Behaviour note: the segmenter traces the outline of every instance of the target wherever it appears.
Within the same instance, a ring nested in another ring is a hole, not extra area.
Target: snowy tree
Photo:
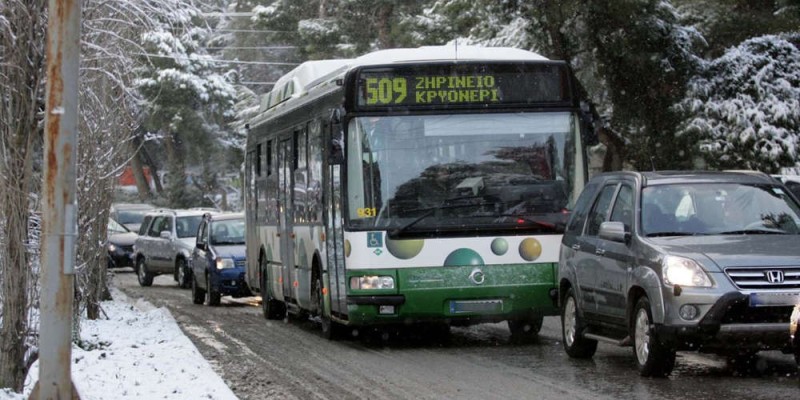
[[[780,167],[800,165],[797,149],[800,142],[800,33],[780,35],[768,35],[747,40],[704,66],[702,73],[691,81],[686,99],[678,107],[688,114],[687,122],[681,127],[681,133],[695,141],[699,141],[699,146],[711,166],[719,168],[755,169],[767,172],[777,172]]]
[[[168,204],[174,207],[195,206],[200,199],[191,195],[186,178],[186,161],[189,156],[199,160],[218,144],[215,139],[224,132],[223,124],[233,116],[231,109],[236,97],[235,89],[231,84],[229,75],[221,74],[213,58],[204,51],[205,44],[210,36],[210,30],[198,23],[199,10],[188,3],[182,3],[178,12],[168,16],[159,29],[144,33],[141,38],[150,61],[148,67],[140,69],[136,84],[146,101],[143,110],[146,116],[144,125],[148,132],[147,137],[162,144],[167,153],[169,181]]]

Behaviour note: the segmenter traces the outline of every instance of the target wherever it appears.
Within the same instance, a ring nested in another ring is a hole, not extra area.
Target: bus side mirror
[[[331,113],[330,124],[330,140],[328,144],[328,163],[331,165],[340,165],[344,163],[344,132],[342,118],[341,119],[342,110],[337,108]]]

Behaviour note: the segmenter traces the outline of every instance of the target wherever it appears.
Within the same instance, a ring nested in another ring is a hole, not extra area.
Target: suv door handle
[[[574,250],[579,251],[581,247],[579,244],[574,244],[570,247]]]
[[[595,251],[595,252],[597,255],[601,255],[601,256],[605,254],[605,250],[603,249],[597,248]]]

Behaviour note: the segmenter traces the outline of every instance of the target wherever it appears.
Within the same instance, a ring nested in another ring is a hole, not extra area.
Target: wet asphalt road
[[[256,299],[223,299],[221,307],[198,306],[191,303],[191,290],[179,289],[170,276],[157,276],[152,287],[142,289],[130,269],[117,270],[112,282],[133,300],[142,298],[156,306],[168,308],[184,331],[237,395],[242,399],[554,399],[795,399],[800,398],[800,380],[793,357],[776,352],[760,353],[758,361],[750,370],[742,372],[730,370],[721,357],[692,353],[679,353],[676,369],[668,379],[640,378],[636,370],[631,350],[601,343],[593,360],[571,360],[561,347],[560,319],[547,317],[537,342],[524,344],[511,343],[506,324],[487,324],[464,328],[452,328],[449,339],[432,339],[419,332],[383,334],[363,333],[341,341],[330,342],[322,338],[317,324],[310,320],[266,321]]]

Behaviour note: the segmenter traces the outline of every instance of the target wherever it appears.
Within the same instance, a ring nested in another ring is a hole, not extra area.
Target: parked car
[[[207,214],[203,219],[198,230],[195,247],[192,254],[192,295],[194,304],[202,304],[207,300],[208,305],[215,306],[219,305],[221,296],[228,295],[235,297],[242,297],[251,295],[245,280],[246,253],[245,248],[245,219],[243,213],[230,213],[228,214]]]
[[[758,351],[775,349],[794,354],[800,363],[800,351],[789,338],[790,320],[794,306],[800,302],[800,248],[797,244],[800,230],[800,206],[783,185],[764,174],[735,172],[620,172],[597,175],[589,182],[577,201],[562,241],[559,264],[559,298],[562,316],[563,345],[569,357],[592,358],[599,340],[632,347],[641,376],[666,376],[673,370],[676,350],[696,350],[724,355],[734,366],[751,361]]]
[[[179,287],[188,288],[191,283],[191,270],[188,264],[194,247],[199,225],[207,211],[191,210],[158,210],[146,214],[134,246],[135,269],[141,286],[151,286],[155,276],[162,274],[172,274]]]
[[[108,258],[107,265],[109,269],[113,268],[134,267],[133,258],[133,245],[138,235],[119,223],[113,219],[109,218],[107,229],[107,244]]]
[[[133,232],[138,232],[140,228],[140,225],[146,213],[156,209],[153,205],[142,203],[113,203],[110,212],[110,217],[126,227]]]

